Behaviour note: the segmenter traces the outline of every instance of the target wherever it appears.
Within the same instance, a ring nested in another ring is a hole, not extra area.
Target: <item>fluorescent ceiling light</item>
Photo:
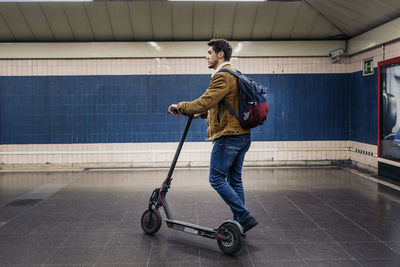
[[[167,0],[170,1],[175,1],[179,2],[177,1],[186,2],[184,1],[189,2],[264,2],[269,0]]]
[[[243,47],[243,43],[241,42],[239,42],[237,46],[234,50],[234,53],[238,54],[242,49]]]
[[[148,42],[148,44],[152,46],[154,48],[159,51],[163,50],[162,49],[158,44],[159,43],[153,42]]]
[[[93,2],[93,0],[0,0],[0,2],[9,2],[7,3],[16,2]]]

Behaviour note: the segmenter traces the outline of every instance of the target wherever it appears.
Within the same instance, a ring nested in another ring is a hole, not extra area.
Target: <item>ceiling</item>
[[[301,40],[347,40],[396,18],[400,17],[400,0],[320,0],[280,1],[272,0],[265,2],[199,2],[139,1],[128,1],[63,2],[53,3],[46,2],[34,3],[19,2],[9,3],[0,2],[0,42],[93,42],[132,41],[202,41],[214,38],[224,38],[235,41]]]

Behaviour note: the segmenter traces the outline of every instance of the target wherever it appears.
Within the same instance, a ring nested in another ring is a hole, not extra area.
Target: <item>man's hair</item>
[[[232,47],[228,42],[227,40],[223,39],[213,39],[208,42],[208,46],[213,47],[213,49],[216,53],[220,53],[218,52],[222,51],[224,52],[224,57],[226,61],[229,61],[231,57],[232,53]]]

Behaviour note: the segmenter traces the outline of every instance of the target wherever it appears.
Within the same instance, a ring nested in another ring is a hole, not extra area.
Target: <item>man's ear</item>
[[[224,52],[222,51],[221,50],[218,54],[218,58],[224,58]]]

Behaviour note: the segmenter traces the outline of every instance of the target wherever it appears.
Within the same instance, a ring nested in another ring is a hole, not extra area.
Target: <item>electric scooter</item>
[[[166,197],[169,188],[171,187],[172,175],[181,150],[194,115],[187,115],[187,120],[186,125],[167,176],[160,188],[155,188],[151,194],[147,210],[143,214],[141,218],[141,226],[144,232],[151,235],[157,233],[161,226],[162,218],[158,208],[163,207],[166,217],[165,221],[168,227],[172,229],[217,240],[219,247],[223,253],[232,255],[240,251],[244,243],[245,234],[241,225],[237,222],[233,220],[225,220],[218,228],[214,229],[207,227],[193,224],[173,219],[172,215],[167,202]]]

